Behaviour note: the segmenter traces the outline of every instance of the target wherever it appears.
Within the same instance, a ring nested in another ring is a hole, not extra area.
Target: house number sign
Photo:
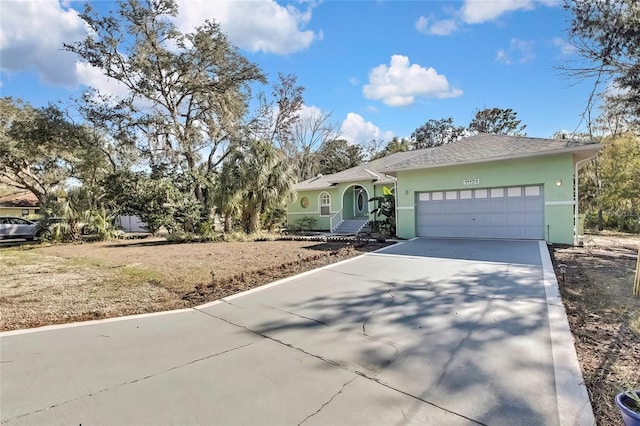
[[[466,185],[476,185],[480,184],[480,179],[478,178],[474,178],[472,179],[467,179],[463,180],[463,184]]]

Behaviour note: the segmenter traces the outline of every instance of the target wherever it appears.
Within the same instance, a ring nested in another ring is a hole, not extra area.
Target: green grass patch
[[[150,269],[133,266],[126,266],[120,269],[121,276],[128,281],[143,282],[155,281],[159,281],[162,275],[156,271]]]
[[[65,259],[64,266],[83,268],[89,267],[93,267],[100,268],[109,266],[109,263],[101,259],[89,257],[75,257],[70,259]]]

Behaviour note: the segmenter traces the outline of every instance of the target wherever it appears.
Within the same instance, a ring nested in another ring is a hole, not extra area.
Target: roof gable
[[[395,179],[382,171],[388,166],[416,154],[417,150],[397,153],[378,159],[329,175],[320,175],[299,183],[295,187],[296,190],[300,190],[323,189],[330,188],[341,182],[374,181],[377,183],[392,183]]]

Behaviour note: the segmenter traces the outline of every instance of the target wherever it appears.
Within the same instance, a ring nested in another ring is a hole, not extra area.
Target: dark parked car
[[[0,239],[22,239],[33,240],[42,237],[47,231],[44,229],[36,222],[17,217],[4,216],[0,216]]]

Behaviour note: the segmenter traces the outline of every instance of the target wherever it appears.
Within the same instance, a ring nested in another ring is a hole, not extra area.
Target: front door
[[[367,193],[365,189],[361,187],[354,187],[354,216],[359,217],[368,215],[368,204]]]

